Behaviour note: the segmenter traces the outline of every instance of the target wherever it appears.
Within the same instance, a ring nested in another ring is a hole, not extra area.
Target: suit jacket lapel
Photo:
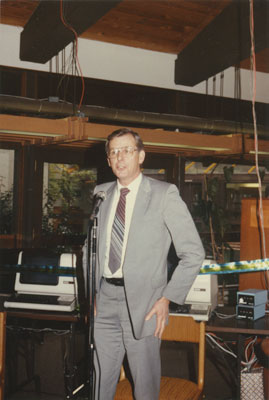
[[[147,210],[149,203],[151,192],[151,187],[149,181],[147,177],[143,176],[137,195],[133,212],[131,224],[130,229],[134,226],[136,225],[136,221],[139,221],[144,215]]]
[[[143,227],[143,222],[146,211],[147,211],[151,195],[151,188],[149,180],[147,177],[143,176],[137,195],[134,208],[130,226],[125,256],[125,259],[129,259],[129,257],[133,257],[136,253],[136,246],[135,244],[137,239],[136,237],[140,229],[144,228]]]

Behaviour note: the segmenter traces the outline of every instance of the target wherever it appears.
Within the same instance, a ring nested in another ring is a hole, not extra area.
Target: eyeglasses
[[[126,158],[130,157],[132,156],[134,152],[138,150],[136,147],[126,146],[128,147],[116,148],[109,150],[108,154],[108,158],[113,159],[117,158],[119,154],[123,157]]]

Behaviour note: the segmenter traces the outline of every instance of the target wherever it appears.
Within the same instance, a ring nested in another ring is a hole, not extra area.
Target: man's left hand
[[[156,301],[151,310],[146,316],[145,320],[148,321],[155,313],[156,315],[156,328],[154,334],[154,335],[160,339],[165,328],[167,319],[169,314],[169,301],[167,298],[163,297]]]

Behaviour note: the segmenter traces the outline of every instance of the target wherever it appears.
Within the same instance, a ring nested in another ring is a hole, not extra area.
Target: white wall
[[[78,54],[83,76],[99,79],[138,84],[156,87],[180,90],[189,92],[206,93],[206,83],[205,81],[193,87],[182,86],[174,84],[174,63],[177,55],[156,52],[83,39],[79,39]],[[0,65],[16,67],[36,70],[49,71],[50,67],[49,63],[43,64],[24,62],[19,59],[20,33],[23,28],[0,24]],[[261,73],[256,73],[256,101],[261,102],[269,103],[269,74]],[[251,100],[253,95],[252,92],[252,79],[251,72],[247,70],[241,70],[241,98],[245,100]],[[223,96],[234,98],[234,68],[228,68],[224,73]],[[220,74],[216,75],[215,93],[213,93],[213,78],[208,79],[208,94],[220,95]],[[65,49],[65,56],[66,72],[71,74],[71,44]],[[56,61],[54,57],[52,61],[52,72],[56,72]],[[58,61],[61,62],[61,54]]]

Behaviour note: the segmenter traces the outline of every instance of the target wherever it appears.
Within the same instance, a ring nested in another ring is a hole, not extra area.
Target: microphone
[[[102,191],[98,191],[95,196],[95,200],[92,213],[90,219],[91,220],[93,220],[97,215],[99,211],[99,208],[103,200],[104,201],[106,198],[106,192]]]

